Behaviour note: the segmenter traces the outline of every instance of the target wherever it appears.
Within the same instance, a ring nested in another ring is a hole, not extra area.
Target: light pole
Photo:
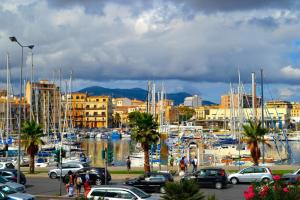
[[[23,76],[22,78],[23,72],[23,63],[24,57],[23,52],[24,47],[26,47],[32,50],[34,47],[34,45],[28,45],[26,46],[21,44],[16,38],[16,37],[13,36],[8,38],[12,41],[10,42],[16,42],[21,48],[22,52],[21,61],[20,78],[20,95],[19,110],[18,123],[19,121],[18,132],[18,166],[17,179],[17,183],[20,183],[20,162],[21,146],[20,142],[21,138],[21,121],[22,103],[22,82]]]

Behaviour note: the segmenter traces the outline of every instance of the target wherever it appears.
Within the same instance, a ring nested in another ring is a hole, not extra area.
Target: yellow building
[[[112,102],[110,96],[89,96],[85,93],[80,93],[72,93],[71,100],[71,105],[69,109],[68,117],[72,117],[72,123],[73,127],[84,128],[92,128],[111,127],[112,123]]]

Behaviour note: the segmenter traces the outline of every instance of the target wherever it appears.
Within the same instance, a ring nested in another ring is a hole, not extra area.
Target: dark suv
[[[217,189],[225,188],[227,185],[227,175],[224,169],[220,168],[204,168],[194,173],[190,174],[187,175],[182,178],[181,181],[190,180],[194,180],[198,183],[200,187],[213,187]]]
[[[89,179],[89,183],[92,185],[101,185],[105,184],[105,168],[91,167],[86,167],[77,171],[75,171],[79,173],[82,180],[84,183],[86,180],[86,175],[88,172]],[[107,173],[107,184],[110,180],[111,182],[111,176],[108,170]]]
[[[17,182],[17,172],[19,172],[15,169],[1,169],[0,172],[0,176],[4,177],[5,178],[10,181]],[[27,184],[26,183],[26,179],[25,175],[21,172],[20,173],[20,183],[23,185]]]

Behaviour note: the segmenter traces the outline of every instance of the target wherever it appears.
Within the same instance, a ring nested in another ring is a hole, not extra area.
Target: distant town
[[[66,94],[62,93],[58,85],[45,80],[37,82],[27,82],[25,92],[25,96],[21,101],[17,96],[7,95],[6,89],[0,92],[1,98],[0,114],[2,119],[6,119],[7,114],[9,111],[9,127],[15,131],[17,128],[17,119],[19,102],[22,104],[22,119],[33,119],[43,125],[44,132],[54,132],[58,129],[59,119],[63,120],[63,126],[66,128],[117,128],[126,127],[128,123],[128,114],[135,111],[146,112],[150,112],[156,116],[159,123],[168,124],[180,124],[189,123],[195,125],[201,125],[204,129],[208,129],[213,131],[230,129],[230,121],[235,120],[242,115],[246,119],[252,118],[254,113],[257,118],[261,118],[261,104],[260,97],[253,98],[250,94],[242,94],[239,101],[239,94],[225,94],[220,97],[220,104],[210,105],[202,105],[202,98],[197,95],[184,98],[184,102],[176,106],[173,100],[162,98],[158,99],[155,93],[155,98],[144,101],[135,99],[130,99],[126,97],[116,98],[109,96],[94,96],[84,92],[71,92]],[[300,103],[277,100],[265,102],[264,114],[266,123],[272,127],[297,129],[296,125],[300,120]],[[7,121],[2,120],[0,125],[3,131],[5,129]],[[62,110],[60,104],[64,106]]]

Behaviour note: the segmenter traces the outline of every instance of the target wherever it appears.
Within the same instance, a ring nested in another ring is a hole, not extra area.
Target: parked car
[[[283,175],[282,178],[283,181],[287,184],[297,184],[295,183],[299,182],[300,174],[300,169],[298,169],[292,173],[288,173]]]
[[[37,158],[35,162],[35,167],[47,167],[48,166],[48,162],[47,159],[43,158]]]
[[[255,166],[251,166],[241,170],[239,172],[231,174],[228,176],[228,180],[233,184],[248,182],[255,182],[261,181],[265,182],[272,181],[273,179],[272,173],[270,169],[266,167]]]
[[[74,173],[79,170],[85,167],[86,167],[90,166],[86,163],[74,162],[68,162],[66,163],[62,163],[62,176],[64,176],[70,171],[72,171]],[[60,177],[61,172],[60,171],[60,167],[56,167],[56,168],[49,170],[48,175],[51,179],[57,179],[55,178]]]
[[[7,185],[14,189],[18,192],[25,192],[25,186],[21,184],[16,183],[8,180],[5,178],[1,176],[0,177],[0,183],[3,184]]]
[[[165,176],[159,173],[153,173],[149,174],[146,174],[137,178],[127,180],[124,185],[128,185],[136,187],[143,190],[147,192],[157,192],[164,193],[165,191],[164,187],[168,180]]]
[[[0,169],[0,176],[1,176],[10,181],[17,182],[17,178],[18,170],[14,169]],[[26,179],[25,175],[21,172],[20,173],[20,183],[23,185],[27,184],[26,183]]]
[[[108,185],[106,186],[102,186],[92,187],[90,191],[87,196],[88,199],[92,199],[97,200],[101,198],[105,198],[107,200],[123,200],[127,199],[142,200],[150,200],[159,199],[154,197],[137,188],[129,186],[118,186]]]
[[[182,181],[190,180],[194,180],[198,183],[200,187],[213,187],[217,189],[221,189],[226,187],[228,182],[227,177],[227,175],[224,169],[220,168],[203,168],[198,171],[194,172],[195,173],[185,175],[181,180]]]
[[[145,174],[145,177],[155,176],[156,175],[160,175],[164,176],[166,180],[170,182],[174,182],[174,178],[173,178],[172,174],[168,173],[170,172],[165,172],[159,171],[161,172],[150,172]]]
[[[36,198],[32,195],[27,193],[20,193],[15,190],[12,188],[6,185],[2,184],[0,184],[0,192],[4,193],[8,198],[8,199],[13,200],[33,200]]]
[[[83,182],[85,182],[86,178],[86,175],[88,172],[89,176],[89,183],[92,185],[101,185],[105,184],[105,168],[93,167],[86,167],[77,171],[80,175]],[[107,182],[111,181],[111,176],[109,171],[107,171]],[[65,175],[64,178],[62,179],[65,179]]]
[[[0,162],[0,169],[15,169],[15,167],[13,163],[11,162]]]

